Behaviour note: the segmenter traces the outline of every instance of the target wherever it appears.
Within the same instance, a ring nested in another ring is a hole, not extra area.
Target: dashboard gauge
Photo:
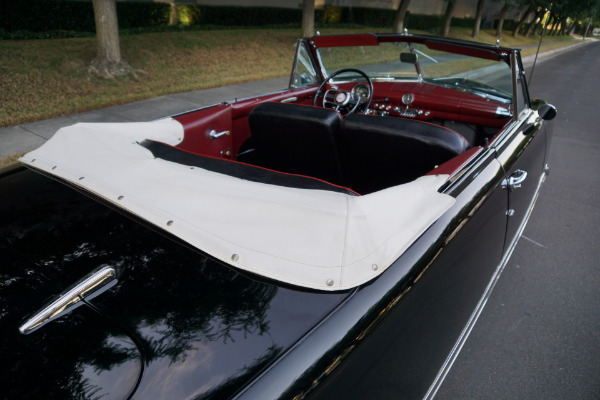
[[[415,96],[411,93],[407,93],[402,96],[402,101],[406,106],[410,106],[414,100]]]
[[[358,98],[363,102],[367,101],[369,97],[369,90],[368,86],[362,83],[358,83],[352,90],[352,92],[356,98]]]

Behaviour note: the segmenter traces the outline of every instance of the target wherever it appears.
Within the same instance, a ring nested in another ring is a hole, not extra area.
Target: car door
[[[524,226],[535,199],[543,177],[546,148],[546,135],[542,125],[543,121],[535,110],[531,110],[524,74],[515,54],[513,73],[513,97],[517,100],[513,107],[513,113],[517,116],[506,130],[506,134],[499,139],[495,147],[498,159],[504,169],[506,176],[502,186],[508,192],[507,223],[505,246],[505,252],[509,249],[511,244],[518,238],[519,232]]]
[[[536,197],[542,176],[546,143],[545,134],[540,121],[536,121],[536,113],[531,113],[527,120],[520,123],[515,127],[514,131],[498,148],[498,159],[503,166],[506,176],[502,186],[508,193],[507,221],[506,248],[515,240],[521,227],[525,221]]]
[[[245,392],[243,398],[291,398],[307,390],[310,394],[306,398],[319,400],[335,398],[354,399],[403,398],[412,399],[423,398],[434,383],[433,394],[451,366],[478,315],[483,303],[482,294],[486,292],[501,260],[505,234],[507,194],[501,187],[504,174],[492,148],[481,150],[470,165],[453,177],[443,192],[457,199],[455,205],[433,225],[379,278],[362,287],[333,315],[280,362],[277,369]]]

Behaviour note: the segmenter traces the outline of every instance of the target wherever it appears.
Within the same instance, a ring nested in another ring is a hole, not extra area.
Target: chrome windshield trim
[[[115,269],[111,267],[105,266],[76,285],[63,294],[57,299],[31,317],[22,325],[19,328],[19,332],[26,335],[33,332],[48,323],[72,311],[76,308],[83,304],[84,299],[90,300],[114,286],[117,282]]]
[[[298,39],[296,43],[296,49],[294,58],[292,71],[291,73],[289,82],[288,87],[289,90],[296,88],[293,84],[295,72],[296,72],[299,54],[302,42],[303,42],[302,39]]]

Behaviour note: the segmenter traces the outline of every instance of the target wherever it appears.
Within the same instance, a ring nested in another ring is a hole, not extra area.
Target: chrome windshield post
[[[517,64],[517,54],[516,50],[512,50],[510,54],[510,61],[512,80],[512,96],[513,120],[517,121],[519,117],[518,96],[518,86],[517,82],[519,70]]]
[[[409,48],[412,55],[413,53],[416,57],[415,65],[416,71],[418,75],[418,82],[422,82],[423,80],[420,65],[418,60],[418,56],[416,53],[413,45],[412,42],[409,42]]]

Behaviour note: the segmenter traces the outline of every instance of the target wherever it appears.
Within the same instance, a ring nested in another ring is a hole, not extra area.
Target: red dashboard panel
[[[414,94],[414,101],[409,107],[410,111],[416,113],[413,117],[420,120],[439,119],[489,126],[500,127],[506,123],[507,117],[499,118],[496,113],[499,107],[507,109],[508,105],[469,93],[423,82],[374,82],[374,95],[371,110],[378,113],[384,112],[388,115],[406,117],[406,107],[402,100],[403,95],[409,93]],[[355,83],[341,85],[347,90],[351,90]]]

